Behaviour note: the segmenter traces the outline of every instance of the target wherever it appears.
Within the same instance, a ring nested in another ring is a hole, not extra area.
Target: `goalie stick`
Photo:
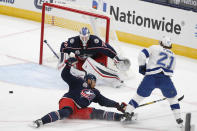
[[[56,52],[55,52],[47,41],[47,40],[42,41],[46,44],[56,57],[58,60],[59,58],[59,57]]]
[[[144,106],[156,103],[162,101],[166,100],[167,98],[166,97],[164,98],[153,101],[142,104],[138,106],[138,108]],[[184,95],[179,98],[178,97],[178,101],[181,101],[184,97]]]

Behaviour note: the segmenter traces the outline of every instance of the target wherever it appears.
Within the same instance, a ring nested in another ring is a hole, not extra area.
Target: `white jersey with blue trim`
[[[166,75],[171,76],[173,75],[173,72],[175,67],[176,61],[174,53],[170,50],[162,47],[163,46],[157,45],[153,45],[148,48],[142,50],[139,55],[138,60],[139,65],[145,65],[146,63],[146,75],[156,74],[162,72]]]

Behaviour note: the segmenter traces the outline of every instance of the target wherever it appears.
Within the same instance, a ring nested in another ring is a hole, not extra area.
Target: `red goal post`
[[[85,16],[91,17],[95,19],[101,19],[105,21],[106,21],[104,26],[105,30],[105,38],[104,42],[108,43],[109,42],[110,26],[110,17],[98,12],[94,9],[90,10],[91,11],[78,9],[68,6],[64,5],[60,5],[49,3],[45,3],[43,4],[42,13],[41,30],[40,47],[40,51],[39,64],[43,64],[43,52],[45,52],[45,50],[43,50],[44,45],[43,42],[46,38],[45,37],[46,32],[46,28],[51,28],[51,26],[56,26],[62,28],[66,28],[77,31],[78,32],[80,28],[84,26],[84,25],[89,27],[92,34],[93,30],[92,28],[90,23],[90,25],[86,23],[76,25],[72,24],[68,25],[66,24],[70,22],[72,23],[76,23],[72,20],[68,22],[67,19],[59,15],[68,15],[65,13],[69,12],[76,13],[74,14],[79,14]],[[54,14],[47,14],[50,12],[54,12],[52,11],[56,9],[61,10],[61,13],[57,13],[56,12],[57,16]],[[45,24],[51,25],[50,27],[46,27]],[[57,34],[54,34],[53,37],[56,37]],[[61,43],[60,42],[58,46],[60,46]],[[60,51],[56,52],[59,53],[59,52]]]

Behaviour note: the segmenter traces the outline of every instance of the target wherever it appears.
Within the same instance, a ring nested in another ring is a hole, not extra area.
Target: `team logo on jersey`
[[[88,85],[85,81],[82,86],[85,88],[89,87],[88,86]]]
[[[75,40],[72,38],[71,40],[70,38],[70,43],[73,44]]]
[[[97,44],[99,43],[99,39],[95,38],[97,39],[94,39],[94,43]]]
[[[76,55],[79,55],[80,53],[79,49],[78,51],[77,49],[75,52]]]
[[[90,101],[94,99],[96,95],[94,93],[91,89],[85,89],[81,91],[81,97],[83,97],[89,100]]]

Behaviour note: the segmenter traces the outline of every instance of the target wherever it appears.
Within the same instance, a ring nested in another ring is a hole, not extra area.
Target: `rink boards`
[[[110,0],[105,3],[97,3],[97,6],[100,4],[104,4],[106,9],[104,11],[111,15],[114,23],[110,28],[115,28],[117,36],[119,41],[129,43],[135,44],[141,46],[147,47],[154,44],[157,44],[158,40],[164,35],[167,35],[171,37],[173,41],[173,50],[176,54],[192,58],[197,59],[197,23],[194,22],[197,21],[190,18],[197,19],[197,14],[193,12],[185,11],[178,9],[156,5],[151,4],[139,1],[129,1],[130,5],[117,1],[117,3],[114,3]],[[37,0],[32,0],[32,3],[24,0],[19,1],[15,1],[11,2],[0,2],[0,14],[3,14],[27,19],[40,22],[41,20],[41,9],[42,5],[41,1]],[[83,2],[79,1],[65,1],[65,3],[70,3],[78,5],[83,4],[81,5],[93,6],[94,0],[83,0]],[[80,21],[75,21],[80,24]],[[58,0],[52,2],[58,2]],[[157,11],[157,14],[154,13]]]

